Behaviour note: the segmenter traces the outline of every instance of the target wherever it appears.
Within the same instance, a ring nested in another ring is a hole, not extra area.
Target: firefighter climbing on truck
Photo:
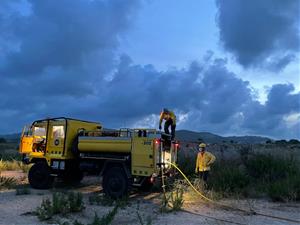
[[[164,119],[165,121],[164,126],[164,130],[166,134],[170,134],[169,127],[171,127],[171,138],[173,141],[175,137],[176,121],[176,115],[171,111],[166,108],[164,108],[160,114],[159,123],[159,130],[163,129],[162,128],[162,123]]]

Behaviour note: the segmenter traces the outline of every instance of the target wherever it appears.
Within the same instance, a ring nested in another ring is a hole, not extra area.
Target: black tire
[[[47,189],[51,187],[53,183],[54,179],[55,178],[51,176],[51,168],[44,162],[36,162],[30,169],[28,175],[28,179],[30,184],[32,188],[39,189]]]
[[[122,167],[111,167],[107,168],[106,172],[104,174],[103,181],[103,185],[102,183],[104,193],[114,199],[118,199],[123,197],[127,195],[130,189],[130,183]]]

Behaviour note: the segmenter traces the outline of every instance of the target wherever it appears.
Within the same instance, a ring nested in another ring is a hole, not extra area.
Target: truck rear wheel
[[[54,179],[55,178],[51,176],[51,170],[49,166],[44,162],[36,162],[30,169],[28,175],[28,179],[31,186],[32,187],[36,189],[47,189],[51,187],[53,183]]]
[[[110,167],[105,173],[103,179],[103,187],[104,193],[114,199],[122,198],[122,197],[127,195],[129,191],[130,183],[124,171],[121,167]]]

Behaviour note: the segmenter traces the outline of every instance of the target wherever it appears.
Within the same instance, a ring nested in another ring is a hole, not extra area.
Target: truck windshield
[[[44,127],[34,127],[33,131],[33,135],[36,136],[46,136],[46,128]]]

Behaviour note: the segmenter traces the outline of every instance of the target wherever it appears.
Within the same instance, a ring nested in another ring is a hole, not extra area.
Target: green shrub
[[[61,214],[65,215],[70,212],[71,212],[70,205],[69,201],[68,201],[67,197],[64,193],[56,192],[52,194],[52,206],[53,214]]]
[[[50,200],[48,199],[44,199],[42,202],[41,206],[37,208],[35,212],[38,218],[42,221],[51,219],[54,214],[53,213],[53,208]]]
[[[253,156],[245,163],[246,169],[248,174],[255,179],[258,179],[266,183],[276,181],[279,179],[284,179],[290,176],[296,175],[295,174],[300,171],[298,171],[298,166],[296,161],[292,159],[278,158],[271,155],[268,155],[258,154]]]
[[[186,154],[182,151],[180,152],[179,150],[178,165],[179,167],[185,175],[190,176],[191,176],[195,174],[195,170],[196,160],[197,154],[195,150],[194,151],[186,153]]]
[[[168,212],[177,211],[181,210],[182,207],[184,202],[183,197],[184,190],[182,189],[177,188],[169,192],[163,194],[162,196],[160,210],[162,212]]]
[[[235,194],[241,194],[245,188],[249,185],[250,181],[250,177],[244,172],[236,162],[224,163],[224,162],[221,164],[217,164],[214,169],[209,178],[208,182],[209,186],[213,188],[215,191],[222,192],[222,196],[227,196],[234,193]]]
[[[286,178],[286,179],[276,181],[268,185],[267,191],[270,198],[274,201],[281,201],[285,202],[292,201],[296,201],[300,200],[300,173],[299,175]]]
[[[100,219],[96,213],[95,213],[93,221],[88,225],[107,225],[111,224],[114,218],[117,213],[118,209],[118,205],[116,205],[109,213],[105,215]]]
[[[281,156],[267,154],[254,154],[253,146],[240,146],[240,159],[218,160],[213,164],[206,187],[203,182],[198,179],[195,179],[194,172],[195,167],[196,151],[183,151],[179,152],[179,159],[178,161],[179,167],[189,178],[197,189],[206,196],[210,198],[219,197],[225,197],[239,195],[249,197],[269,196],[272,200],[279,201],[292,201],[300,199],[300,164],[292,155],[288,155],[282,152]],[[179,185],[182,190],[190,192],[194,191],[186,185],[185,181],[175,181],[175,184],[173,188]],[[162,208],[166,208],[171,200],[170,195],[166,195],[162,200]]]
[[[73,212],[78,212],[82,211],[85,207],[84,208],[83,198],[82,194],[78,192],[77,193],[73,192],[69,192],[68,195],[68,199],[70,207],[70,211]]]
[[[66,215],[67,214],[71,212],[78,212],[83,210],[84,208],[84,204],[82,199],[82,195],[81,193],[77,193],[71,192],[67,193],[55,192],[52,196],[52,203],[49,199],[43,200],[43,201],[40,207],[37,208],[36,213],[39,219],[41,220],[45,220],[50,219],[53,215],[58,214]]]
[[[172,208],[173,211],[177,211],[181,210],[182,207],[184,202],[183,197],[183,193],[184,193],[182,189],[177,188],[176,190],[171,192],[171,197],[170,197]]]

